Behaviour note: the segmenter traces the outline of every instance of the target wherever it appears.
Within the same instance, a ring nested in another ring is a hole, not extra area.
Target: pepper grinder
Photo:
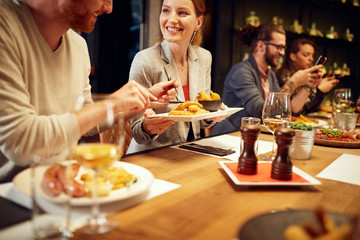
[[[271,175],[272,178],[280,180],[291,180],[292,178],[292,164],[289,157],[288,152],[289,154],[289,146],[291,145],[293,136],[295,135],[295,131],[293,129],[289,128],[280,128],[276,129],[275,134],[276,142],[278,146],[277,154],[272,164]]]
[[[238,163],[237,172],[248,175],[253,175],[257,174],[257,159],[254,148],[255,146],[255,142],[257,141],[259,132],[260,132],[260,127],[254,124],[246,124],[246,125],[240,127],[241,134],[242,140],[243,138],[244,146],[243,151],[239,158]]]

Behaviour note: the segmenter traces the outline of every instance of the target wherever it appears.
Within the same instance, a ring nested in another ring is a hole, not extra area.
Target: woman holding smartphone
[[[291,43],[287,49],[284,62],[282,66],[276,73],[280,86],[282,86],[296,71],[309,68],[311,67],[314,59],[315,46],[314,42],[308,39],[304,38],[298,38]],[[334,87],[338,84],[339,80],[329,75],[321,79],[314,79],[311,83],[298,88],[291,97],[294,99],[299,99],[296,106],[292,108],[293,115],[298,115],[316,111],[326,94]]]

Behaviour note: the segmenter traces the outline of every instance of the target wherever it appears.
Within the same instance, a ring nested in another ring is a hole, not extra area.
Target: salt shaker
[[[253,175],[257,174],[257,159],[254,148],[255,146],[255,142],[257,141],[259,132],[260,132],[260,127],[254,124],[246,124],[246,125],[240,127],[241,134],[244,144],[244,148],[242,153],[240,157],[239,158],[238,163],[237,172],[248,175]]]
[[[278,128],[275,132],[276,144],[277,142],[278,147],[277,154],[272,164],[271,175],[272,178],[280,180],[291,180],[292,178],[292,164],[289,157],[289,146],[291,145],[293,136],[295,135],[295,131],[290,128]]]

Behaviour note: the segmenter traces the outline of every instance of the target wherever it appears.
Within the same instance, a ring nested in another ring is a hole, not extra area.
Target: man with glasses
[[[211,136],[229,132],[238,131],[240,127],[242,117],[254,117],[261,118],[265,97],[268,92],[275,92],[280,91],[289,93],[291,95],[296,88],[303,85],[311,85],[313,81],[322,77],[321,69],[322,65],[315,66],[305,70],[301,70],[295,73],[284,85],[280,90],[280,88],[275,74],[271,68],[275,68],[279,65],[281,57],[285,55],[286,43],[286,35],[284,30],[277,25],[271,23],[267,23],[256,27],[249,25],[245,26],[240,32],[239,36],[241,41],[250,47],[251,53],[248,59],[232,67],[225,80],[223,94],[223,102],[230,107],[243,107],[244,110],[232,115],[225,120],[215,125],[211,132]]]

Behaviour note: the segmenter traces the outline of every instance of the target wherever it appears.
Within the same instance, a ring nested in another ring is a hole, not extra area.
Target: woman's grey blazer
[[[129,79],[136,81],[147,89],[157,83],[170,80],[176,78],[181,86],[181,83],[174,59],[168,42],[165,39],[163,42],[152,47],[141,51],[137,53],[132,63],[129,76]],[[190,126],[188,122],[178,122],[168,128],[165,132],[160,135],[150,136],[142,130],[142,122],[144,117],[142,112],[131,119],[131,126],[133,138],[127,153],[129,153],[181,142],[186,142]],[[189,83],[189,100],[196,100],[196,96],[200,91],[204,91],[210,94],[211,80],[211,65],[212,57],[210,52],[200,47],[190,45],[188,49]],[[192,121],[193,132],[196,139],[200,137],[200,128],[204,128],[212,126],[214,124],[208,124],[204,121]],[[171,104],[165,107],[153,109],[157,114],[162,113],[166,113],[173,109],[177,105]],[[181,100],[185,100],[182,87],[178,87],[178,93]]]

